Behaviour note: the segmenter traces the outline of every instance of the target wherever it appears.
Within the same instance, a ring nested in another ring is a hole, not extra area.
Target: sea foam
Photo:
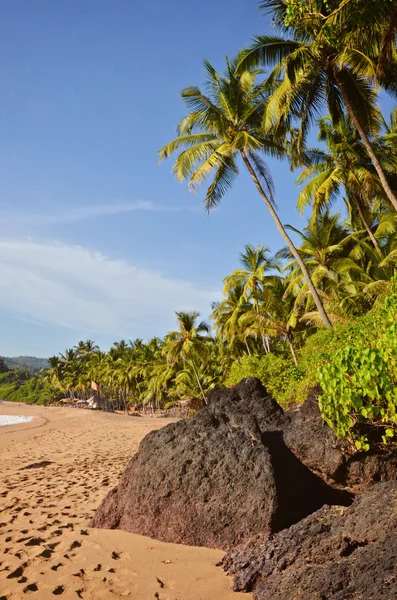
[[[22,423],[28,422],[32,421],[34,417],[26,416],[3,415],[2,415],[0,415],[0,426],[12,425]]]

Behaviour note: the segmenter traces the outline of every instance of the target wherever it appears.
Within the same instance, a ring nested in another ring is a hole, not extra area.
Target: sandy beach
[[[166,425],[167,420],[147,417],[136,418],[69,408],[48,408],[6,403],[0,404],[0,415],[35,416],[32,422],[0,427],[0,600],[35,598],[44,600],[60,596],[66,600],[128,598],[132,600],[232,600],[247,599],[247,595],[231,592],[232,582],[216,564],[223,555],[222,551],[168,544],[121,531],[96,530],[89,527],[92,516],[104,496],[117,482],[128,460],[137,450],[140,441],[148,432]],[[51,463],[41,466],[27,467],[44,461]]]

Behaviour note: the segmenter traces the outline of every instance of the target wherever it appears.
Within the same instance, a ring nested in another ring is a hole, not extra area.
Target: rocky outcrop
[[[301,407],[287,411],[283,429],[286,444],[297,457],[312,470],[318,473],[327,480],[335,479],[338,472],[346,461],[347,450],[344,444],[337,440],[332,430],[326,425],[321,416],[318,404],[319,389],[313,389],[306,401]]]
[[[348,508],[326,506],[288,529],[271,536],[266,533],[257,536],[244,545],[228,554],[223,561],[223,566],[228,573],[235,576],[234,589],[238,591],[253,591],[254,600],[395,600],[397,594],[397,481],[373,485]]]
[[[189,420],[177,422],[151,433],[142,441],[138,453],[132,458],[117,487],[109,493],[95,515],[93,526],[113,529],[117,528],[153,537],[165,541],[229,549],[262,532],[270,535],[299,521],[325,504],[350,504],[350,496],[329,486],[307,467],[318,458],[310,446],[313,442],[313,437],[305,443],[298,432],[294,433],[294,421],[301,428],[303,417],[285,414],[281,408],[266,392],[260,381],[249,377],[233,388],[216,390],[210,395],[208,405]],[[306,417],[307,431],[312,435],[314,425]],[[327,432],[322,455],[326,455],[329,444]],[[306,465],[299,458],[299,452],[308,460]]]
[[[346,442],[339,441],[333,432],[323,421],[320,412],[317,399],[322,390],[314,388],[305,403],[300,407],[287,411],[281,427],[283,431],[285,442],[293,453],[307,466],[331,484],[350,489],[355,493],[359,493],[374,483],[397,479],[397,451],[394,445],[388,449],[374,445],[370,452],[353,452]]]

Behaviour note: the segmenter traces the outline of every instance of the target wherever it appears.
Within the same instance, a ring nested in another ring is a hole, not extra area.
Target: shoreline
[[[88,600],[126,598],[133,600],[234,600],[247,599],[247,595],[231,592],[233,581],[215,564],[224,556],[224,551],[165,543],[122,531],[99,530],[90,528],[91,518],[105,495],[116,484],[129,459],[137,450],[140,441],[150,431],[165,426],[170,419],[146,417],[134,418],[121,415],[68,408],[34,406],[5,402],[0,405],[0,414],[17,414],[36,417],[31,422],[0,427],[0,448],[4,458],[0,472],[0,590],[7,600],[20,600],[31,593],[41,600],[48,600],[57,595],[66,600],[81,598]],[[43,461],[50,462],[45,466],[25,469]]]

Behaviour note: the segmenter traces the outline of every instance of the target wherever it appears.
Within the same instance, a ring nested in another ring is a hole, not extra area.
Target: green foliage
[[[279,404],[285,407],[295,401],[291,394],[302,375],[300,370],[294,365],[292,360],[288,357],[272,354],[274,353],[270,353],[263,356],[246,356],[240,360],[233,363],[225,383],[229,386],[237,384],[245,377],[257,377]]]
[[[59,399],[61,396],[59,392],[48,385],[42,376],[38,375],[33,375],[26,369],[12,369],[7,372],[0,374],[0,398],[6,400],[31,404],[43,404],[51,400]]]
[[[321,366],[318,372],[319,382],[324,392],[319,401],[321,411],[324,419],[335,431],[338,436],[348,438],[354,441],[357,449],[367,451],[370,447],[371,442],[381,441],[386,444],[397,434],[397,292],[388,297],[380,308],[375,308],[367,315],[357,320],[354,325],[344,332],[344,343],[340,349],[330,355],[328,363]],[[368,426],[375,426],[380,434],[373,439],[369,439],[367,432]]]
[[[48,368],[48,360],[45,358],[41,358],[30,356],[19,356],[15,357],[4,357],[5,364],[11,369],[20,368],[28,368],[32,373],[37,372],[44,368]]]

